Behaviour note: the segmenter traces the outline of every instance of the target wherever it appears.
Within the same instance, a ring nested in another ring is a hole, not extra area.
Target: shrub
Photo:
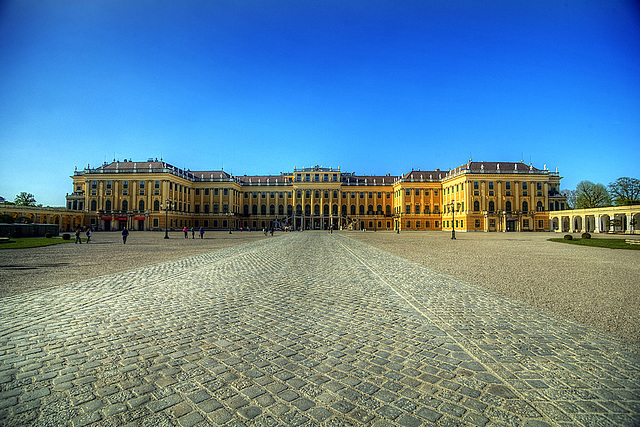
[[[62,235],[62,239],[65,240],[70,240],[71,236],[70,234],[66,233],[65,233]]]
[[[571,240],[573,239],[572,235],[568,234],[566,235],[564,235],[564,239],[567,240]]]
[[[586,232],[581,235],[582,240],[583,239],[590,239],[591,237],[590,233]]]
[[[52,238],[52,237],[51,233],[46,233],[45,236],[45,238],[49,238],[48,239]]]

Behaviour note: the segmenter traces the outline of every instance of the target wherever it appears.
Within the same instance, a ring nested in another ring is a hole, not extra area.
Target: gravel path
[[[346,235],[438,271],[487,288],[624,338],[640,345],[640,251],[612,250],[554,243],[546,240],[558,235],[547,233],[458,233],[454,242],[448,233],[434,232],[347,232]],[[26,250],[0,250],[0,297],[13,295],[140,267],[208,252],[265,238],[261,232],[207,232],[204,239],[184,239],[181,232],[170,233],[170,239],[163,239],[164,233],[148,232],[132,232],[126,245],[122,245],[120,233],[96,232],[90,245],[65,244]]]
[[[387,232],[352,232],[346,234],[351,238],[362,241],[440,272],[452,275],[465,281],[488,288],[538,307],[592,326],[626,339],[635,344],[640,344],[640,251],[612,250],[549,242],[549,238],[562,236],[548,233],[456,233],[457,240],[451,240],[449,233],[433,232],[405,232],[398,234]],[[602,239],[609,236],[594,236]]]
[[[203,240],[196,235],[196,239],[184,239],[182,231],[169,233],[170,239],[164,239],[164,233],[156,232],[134,232],[130,234],[126,245],[122,244],[121,235],[117,232],[94,232],[90,244],[78,244],[70,243],[30,249],[14,249],[0,250],[0,297],[8,296],[110,274],[208,252],[265,238],[262,232],[206,232]]]

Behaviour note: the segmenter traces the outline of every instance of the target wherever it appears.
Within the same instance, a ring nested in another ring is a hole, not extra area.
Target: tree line
[[[616,206],[622,206],[640,204],[640,180],[635,178],[621,177],[605,186],[600,183],[596,183],[586,180],[579,182],[574,190],[564,190],[560,193],[567,198],[569,208],[576,209]]]

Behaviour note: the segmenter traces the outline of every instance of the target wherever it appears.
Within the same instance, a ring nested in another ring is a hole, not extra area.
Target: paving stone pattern
[[[640,426],[640,361],[638,349],[611,337],[433,271],[337,233],[304,232],[291,234],[156,265],[2,299],[0,334],[0,425],[76,426],[93,425],[189,426],[200,425],[253,426],[371,425],[376,426],[462,425],[483,426]]]

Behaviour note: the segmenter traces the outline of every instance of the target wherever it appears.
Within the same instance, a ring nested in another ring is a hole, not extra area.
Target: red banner
[[[134,220],[145,220],[145,217],[134,217]]]

